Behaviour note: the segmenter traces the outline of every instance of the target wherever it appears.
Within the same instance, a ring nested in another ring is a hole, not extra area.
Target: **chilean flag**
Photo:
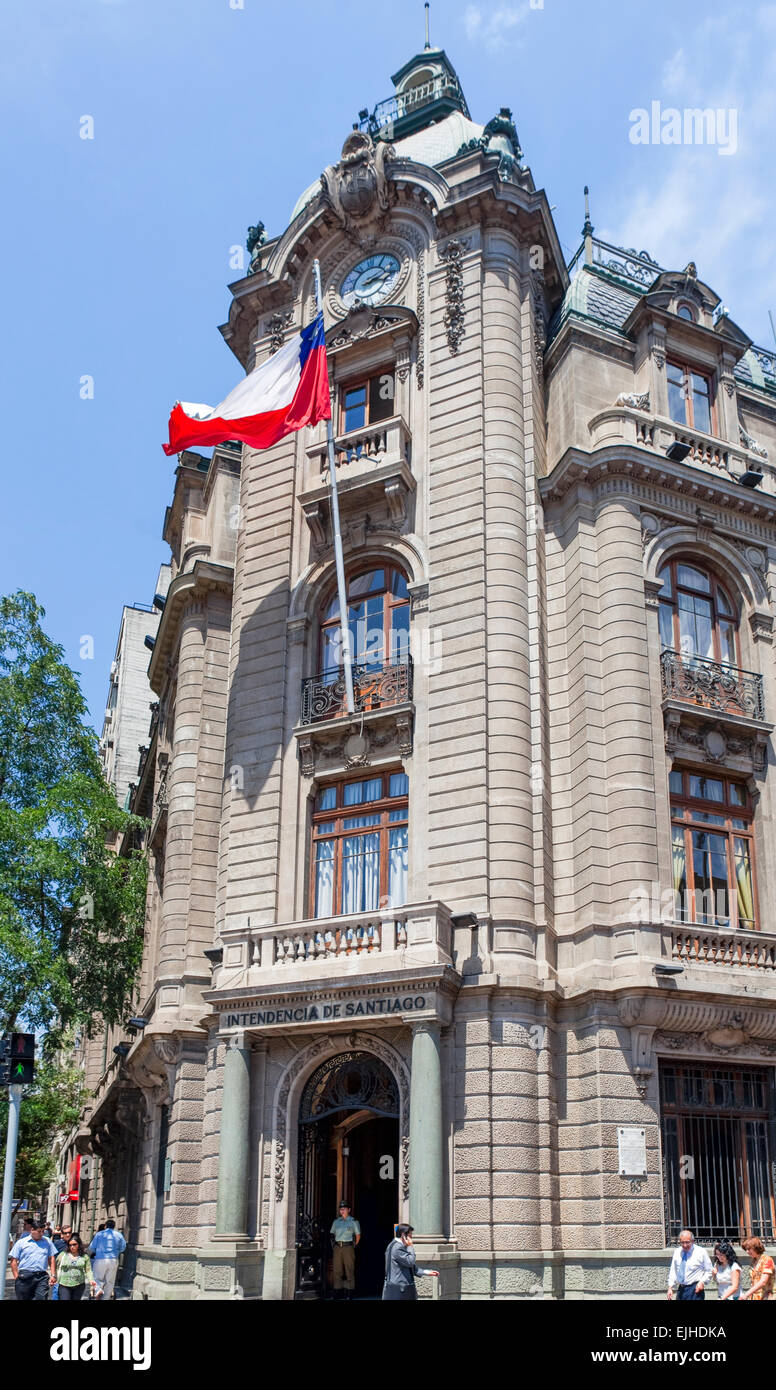
[[[331,416],[323,316],[320,312],[313,322],[296,334],[271,357],[248,374],[216,408],[178,402],[171,412],[169,422],[169,443],[162,446],[168,457],[192,446],[216,445],[226,440],[239,440],[256,449],[268,448],[287,434]]]

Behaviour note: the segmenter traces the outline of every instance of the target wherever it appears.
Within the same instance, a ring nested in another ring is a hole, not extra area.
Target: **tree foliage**
[[[75,1022],[91,1033],[101,1016],[108,1024],[120,1021],[128,1007],[141,956],[146,877],[145,858],[137,851],[117,857],[111,847],[119,833],[144,823],[121,810],[102,772],[95,733],[85,722],[89,712],[76,675],[66,664],[62,648],[49,639],[40,623],[45,615],[33,595],[22,592],[0,599],[0,1031],[8,1031],[21,1019],[27,1027],[56,1032]]]
[[[72,1129],[77,1120],[87,1094],[80,1069],[72,1065],[64,1065],[54,1057],[47,1057],[37,1066],[34,1084],[25,1089],[20,1111],[14,1194],[30,1200],[34,1205],[45,1204],[46,1189],[56,1174],[57,1162],[55,1145],[57,1136]],[[4,1167],[7,1126],[8,1090],[4,1086],[0,1091],[0,1167]]]

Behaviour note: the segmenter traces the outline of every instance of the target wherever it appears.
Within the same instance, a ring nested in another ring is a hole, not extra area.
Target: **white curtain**
[[[389,830],[389,861],[388,906],[395,907],[404,905],[407,900],[408,854],[408,826],[396,826]]]
[[[316,878],[315,917],[329,917],[334,915],[333,898],[334,840],[323,840],[316,843]]]
[[[344,838],[342,870],[343,884],[342,913],[346,914],[376,910],[379,905],[379,885],[380,873],[379,850],[379,831],[368,834],[349,835]],[[348,828],[355,828],[359,825],[367,825],[373,822],[373,817],[349,817]]]

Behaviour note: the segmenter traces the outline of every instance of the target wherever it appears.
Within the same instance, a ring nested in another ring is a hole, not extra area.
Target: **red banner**
[[[78,1201],[79,1195],[80,1173],[81,1158],[78,1154],[71,1162],[68,1169],[68,1184],[67,1201]]]

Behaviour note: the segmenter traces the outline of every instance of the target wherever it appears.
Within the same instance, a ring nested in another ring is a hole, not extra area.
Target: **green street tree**
[[[95,732],[84,723],[89,713],[76,675],[66,664],[62,648],[50,640],[41,624],[45,613],[32,595],[20,591],[0,600],[0,1032],[7,1032],[19,1023],[56,1034],[74,1023],[90,1034],[101,1016],[108,1023],[120,1022],[129,1006],[141,956],[146,877],[145,857],[135,849],[115,854],[117,838],[144,823],[120,809],[101,769]]]

